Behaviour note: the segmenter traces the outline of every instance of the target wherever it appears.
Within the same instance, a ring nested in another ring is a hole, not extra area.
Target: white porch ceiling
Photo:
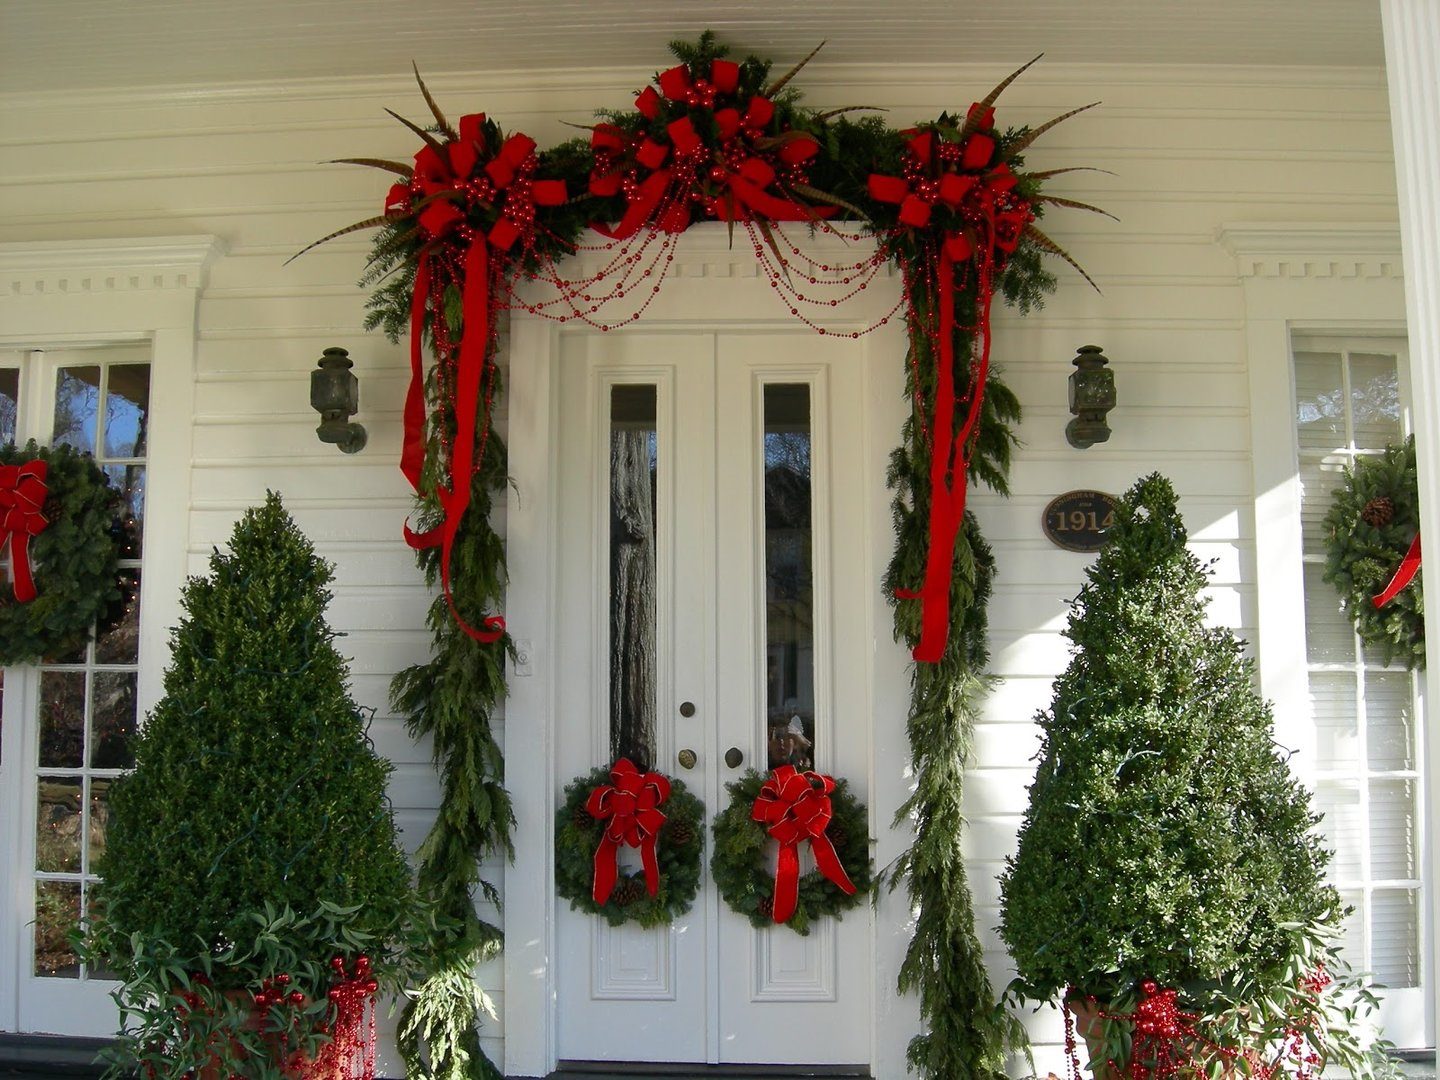
[[[666,63],[665,42],[711,27],[740,50],[769,56],[782,65],[799,58],[826,37],[823,61],[836,64],[971,63],[1016,64],[1043,50],[1051,63],[1100,63],[1382,66],[1384,55],[1376,0],[680,0],[647,4],[640,0],[89,0],[0,0],[0,92],[204,85],[317,77],[394,75],[408,72],[413,57],[426,73],[496,71],[536,73],[579,68],[632,68],[647,74]]]

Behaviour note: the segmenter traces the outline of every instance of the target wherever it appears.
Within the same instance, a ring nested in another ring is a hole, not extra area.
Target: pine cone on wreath
[[[838,831],[832,832],[827,831],[826,836],[830,841],[833,848],[838,854],[843,852],[847,844],[847,839],[843,831]]]
[[[695,838],[695,833],[693,829],[687,822],[673,820],[667,823],[662,839],[678,848],[691,844]]]
[[[576,806],[572,814],[572,825],[577,829],[583,832],[591,831],[599,821],[587,810],[584,802]]]
[[[639,878],[627,876],[616,883],[611,895],[610,901],[619,907],[625,907],[638,901],[646,895],[645,885]]]
[[[772,918],[774,910],[774,900],[772,895],[765,895],[760,898],[757,904],[757,910],[764,918]]]
[[[1360,516],[1368,524],[1376,528],[1382,528],[1390,524],[1394,517],[1394,503],[1389,497],[1379,496],[1369,500],[1362,509]]]

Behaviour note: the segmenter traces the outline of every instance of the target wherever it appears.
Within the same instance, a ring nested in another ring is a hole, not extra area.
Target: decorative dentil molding
[[[1404,278],[1399,226],[1362,223],[1319,224],[1303,223],[1238,223],[1221,225],[1216,240],[1236,258],[1239,278],[1275,278],[1294,279],[1317,278]]]
[[[115,293],[158,290],[203,289],[208,269],[224,251],[223,241],[211,234],[130,239],[0,243],[0,299],[10,296]]]

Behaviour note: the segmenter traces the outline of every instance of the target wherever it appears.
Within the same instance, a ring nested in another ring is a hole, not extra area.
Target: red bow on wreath
[[[18,465],[0,467],[0,536],[0,548],[8,542],[11,555],[15,600],[26,604],[37,596],[29,558],[29,540],[49,526],[49,520],[41,513],[49,490],[45,482],[48,465],[41,459]]]
[[[826,832],[833,815],[830,795],[837,784],[832,777],[812,771],[801,773],[788,764],[774,769],[752,805],[752,819],[766,825],[768,834],[780,843],[776,873],[773,918],[776,923],[785,923],[795,911],[798,901],[799,865],[798,844],[808,839],[818,868],[823,875],[848,895],[856,892]]]
[[[659,871],[656,852],[658,833],[667,816],[658,809],[670,796],[670,781],[662,774],[651,772],[642,773],[629,759],[621,758],[611,767],[611,784],[594,788],[586,800],[586,810],[594,817],[605,822],[604,832],[595,852],[592,896],[596,904],[604,905],[608,900],[618,877],[618,850],[623,845],[638,848],[641,852],[648,894],[653,897],[658,893]]]
[[[1372,602],[1377,609],[1389,603],[1414,580],[1420,570],[1422,561],[1421,536],[1417,533],[1401,563],[1381,593],[1372,597]]]

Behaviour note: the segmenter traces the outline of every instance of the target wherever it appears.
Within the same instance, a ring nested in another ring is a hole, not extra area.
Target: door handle
[[[737,747],[732,747],[726,751],[724,758],[725,764],[732,769],[738,768],[743,763],[743,752]]]

